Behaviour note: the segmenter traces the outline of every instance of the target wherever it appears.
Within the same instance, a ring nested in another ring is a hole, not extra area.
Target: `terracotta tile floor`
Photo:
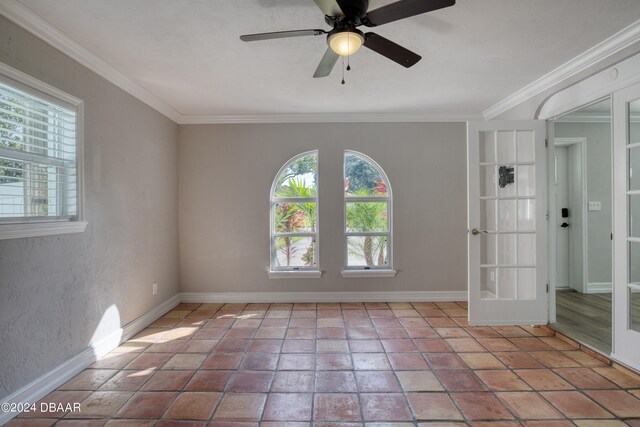
[[[471,426],[640,426],[640,378],[605,365],[540,328],[510,326],[496,327],[468,327],[466,303],[435,303],[249,304],[182,304],[42,400],[56,403],[81,402],[81,413],[70,412],[23,414],[8,425],[194,426],[245,427],[261,425],[290,427],[307,426]]]

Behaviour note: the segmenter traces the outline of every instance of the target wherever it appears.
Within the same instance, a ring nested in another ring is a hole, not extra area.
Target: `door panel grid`
[[[613,358],[634,367],[640,367],[640,120],[640,84],[613,93],[614,169],[614,284],[613,288],[614,334]]]
[[[524,300],[536,298],[535,279],[535,203],[536,199],[535,172],[535,151],[533,131],[483,131],[480,135],[480,159],[479,168],[481,229],[487,233],[481,236],[481,270],[481,299],[503,299]]]
[[[545,145],[546,125],[541,121],[489,121],[468,123],[468,204],[469,289],[469,322],[474,325],[521,324],[535,324],[546,323],[548,315],[545,287],[547,274],[545,253],[547,240],[545,219],[546,199],[545,175],[546,163]]]

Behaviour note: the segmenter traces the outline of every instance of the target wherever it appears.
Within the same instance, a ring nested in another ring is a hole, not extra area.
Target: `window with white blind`
[[[86,224],[82,220],[81,180],[82,152],[82,101],[0,63],[0,238],[13,238],[83,231]]]

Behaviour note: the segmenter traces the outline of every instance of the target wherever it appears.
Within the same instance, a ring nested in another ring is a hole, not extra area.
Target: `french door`
[[[613,299],[614,319],[614,344],[613,358],[636,368],[640,367],[640,84],[613,93],[613,118],[614,140],[613,166],[614,182],[614,279]]]
[[[546,125],[544,121],[488,121],[468,123],[468,255],[469,322],[476,325],[523,324],[546,324],[548,319],[547,258],[547,187],[545,143]]]

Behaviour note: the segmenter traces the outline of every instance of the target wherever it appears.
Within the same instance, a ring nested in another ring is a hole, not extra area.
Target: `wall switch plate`
[[[152,288],[152,294],[155,295],[158,293],[158,286],[157,282],[155,283],[153,283]]]
[[[588,204],[588,210],[591,211],[601,211],[601,202],[589,201]]]

